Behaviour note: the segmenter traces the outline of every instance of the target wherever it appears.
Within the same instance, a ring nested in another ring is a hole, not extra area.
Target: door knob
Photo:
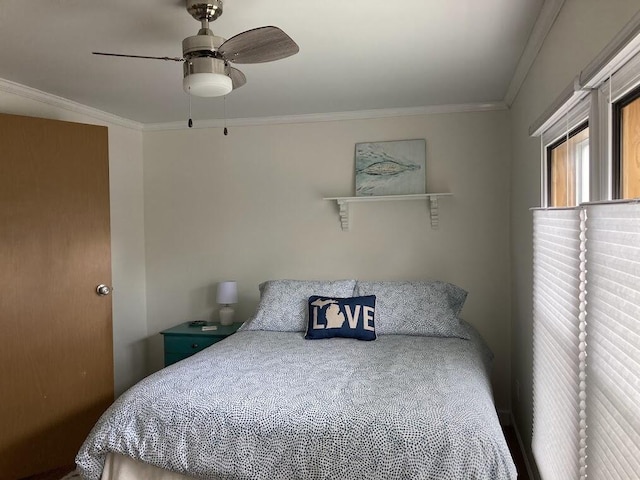
[[[110,295],[112,291],[112,287],[109,286],[104,284],[101,284],[96,287],[96,291],[98,295],[102,296],[106,296]]]

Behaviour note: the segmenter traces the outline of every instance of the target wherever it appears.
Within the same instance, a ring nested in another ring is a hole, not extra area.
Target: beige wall
[[[528,137],[528,126],[533,123],[583,68],[594,58],[639,9],[637,0],[567,0],[564,5],[524,83],[510,111],[512,135],[511,202],[512,354],[512,408],[516,423],[531,460],[530,448],[532,417],[532,248],[532,218],[529,208],[540,205],[540,140]],[[519,384],[519,399],[515,383]]]
[[[247,319],[258,302],[258,283],[271,278],[325,279],[346,278],[375,279],[403,279],[436,278],[456,283],[471,292],[462,314],[482,332],[496,355],[494,381],[498,408],[509,409],[510,314],[508,253],[509,165],[508,111],[495,111],[282,125],[232,127],[227,138],[217,129],[144,132],[144,166],[147,302],[150,335],[187,319],[215,318],[215,283],[227,279],[238,280],[240,300],[236,310],[239,319]],[[352,205],[351,231],[341,231],[336,203],[321,200],[323,196],[351,196],[354,191],[354,146],[357,142],[425,138],[427,143],[427,187],[430,192],[453,192],[455,196],[440,200],[440,230],[431,230],[426,200]],[[162,366],[162,344],[159,334],[152,337],[151,363],[156,370]]]
[[[112,253],[113,307],[115,390],[117,395],[146,375],[145,339],[147,335],[145,293],[144,249],[142,175],[142,130],[123,127],[88,115],[81,107],[76,111],[58,106],[51,102],[41,101],[0,90],[0,112],[83,123],[103,125],[108,126],[109,148]],[[33,97],[46,99],[43,95],[28,93]]]

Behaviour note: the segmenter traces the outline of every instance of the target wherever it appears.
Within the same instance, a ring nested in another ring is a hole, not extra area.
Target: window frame
[[[590,178],[592,167],[592,159],[594,155],[592,141],[593,131],[591,127],[593,120],[593,101],[592,96],[582,92],[575,96],[575,100],[570,107],[559,112],[546,124],[544,129],[539,132],[541,147],[541,160],[540,164],[541,172],[540,201],[542,207],[546,208],[550,207],[550,195],[549,168],[550,162],[548,146],[567,139],[568,135],[585,122],[590,129],[589,136]],[[593,191],[590,184],[590,193]]]
[[[555,142],[548,144],[545,148],[545,159],[546,169],[545,184],[546,206],[551,207],[553,193],[552,186],[553,185],[552,178],[552,151],[564,143],[568,143],[570,139],[574,137],[589,127],[590,123],[588,118],[580,122],[575,126],[565,135],[559,138]],[[576,177],[576,192],[578,192],[578,180]],[[589,158],[589,164],[591,164],[591,158]],[[576,198],[576,205],[580,204],[578,203]],[[566,155],[569,155],[568,150]]]
[[[614,157],[618,157],[619,142],[616,138],[614,126],[614,105],[633,92],[640,88],[640,11],[636,16],[604,50],[583,70],[567,86],[556,99],[529,128],[529,136],[541,138],[540,160],[540,204],[542,208],[548,208],[547,145],[556,141],[572,127],[578,124],[581,114],[589,120],[590,135],[589,148],[589,202],[597,202],[621,200],[621,164],[614,165]],[[582,108],[584,103],[589,104],[588,108]]]
[[[640,98],[640,82],[632,90],[625,94],[614,102],[611,102],[611,193],[613,200],[622,199],[622,109]]]

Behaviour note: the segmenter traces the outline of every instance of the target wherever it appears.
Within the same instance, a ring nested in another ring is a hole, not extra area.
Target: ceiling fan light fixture
[[[228,73],[228,68],[223,60],[207,56],[203,57],[194,57],[187,59],[184,63],[183,87],[186,93],[200,97],[214,97],[228,95],[233,89],[233,82]]]
[[[193,73],[184,77],[183,82],[184,91],[189,94],[200,97],[213,97],[224,96],[231,92],[233,88],[231,78],[223,73]]]

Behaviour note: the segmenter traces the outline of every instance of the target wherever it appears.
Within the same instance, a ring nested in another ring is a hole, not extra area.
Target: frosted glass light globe
[[[183,78],[183,87],[186,93],[200,97],[211,97],[224,96],[231,92],[233,88],[231,78],[226,75],[217,73],[192,73]]]

